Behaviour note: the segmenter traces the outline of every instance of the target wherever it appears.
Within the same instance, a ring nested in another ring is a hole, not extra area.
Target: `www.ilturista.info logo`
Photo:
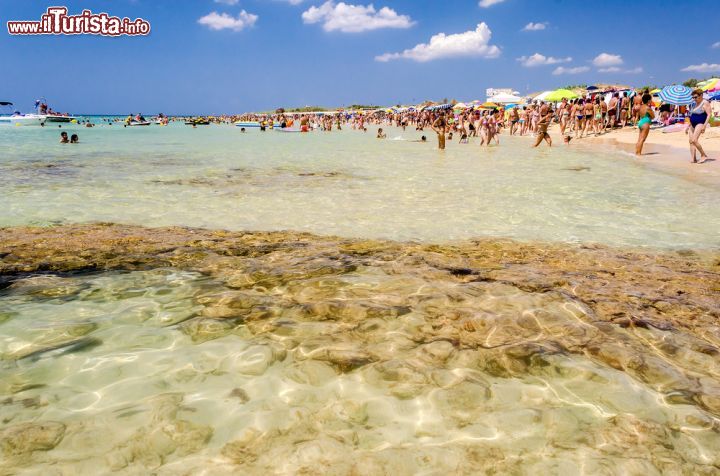
[[[107,36],[138,36],[149,35],[151,28],[150,23],[140,18],[133,20],[111,16],[106,13],[95,14],[88,10],[84,10],[78,15],[68,15],[67,7],[49,7],[46,13],[42,15],[40,21],[7,21],[8,33],[12,35],[78,35],[83,34]]]

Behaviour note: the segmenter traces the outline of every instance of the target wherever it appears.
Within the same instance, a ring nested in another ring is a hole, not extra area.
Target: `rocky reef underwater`
[[[662,251],[486,239],[439,245],[330,237],[292,232],[233,232],[186,228],[147,228],[112,224],[0,229],[0,474],[335,474],[339,475],[484,474],[718,474],[720,470],[720,251]]]

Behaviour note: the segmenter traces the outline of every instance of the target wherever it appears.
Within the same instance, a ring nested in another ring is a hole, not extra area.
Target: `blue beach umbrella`
[[[674,85],[672,86],[666,86],[660,91],[659,96],[663,102],[674,105],[687,105],[693,102],[692,97],[692,89],[681,85]]]
[[[716,101],[720,100],[720,91],[716,91],[718,92],[711,93],[708,98],[709,100],[713,100]]]

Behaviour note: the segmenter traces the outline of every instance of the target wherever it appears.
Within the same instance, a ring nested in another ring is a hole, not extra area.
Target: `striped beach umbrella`
[[[674,85],[672,86],[666,86],[660,91],[659,96],[663,102],[674,105],[687,105],[693,102],[692,97],[692,89],[682,85]]]

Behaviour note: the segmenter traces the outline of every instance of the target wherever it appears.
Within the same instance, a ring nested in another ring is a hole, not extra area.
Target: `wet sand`
[[[649,168],[666,172],[693,182],[715,187],[720,187],[720,128],[716,127],[708,129],[701,137],[700,141],[710,160],[700,164],[691,163],[688,141],[688,136],[683,132],[663,133],[661,129],[655,129],[651,131],[643,149],[643,155],[639,158],[635,156],[635,147],[638,137],[637,128],[629,127],[621,130],[617,130],[598,136],[591,136],[580,139],[573,139],[570,146],[596,145],[601,147],[610,146],[622,151],[631,159],[646,164]],[[565,147],[559,132],[556,127],[553,136],[554,145]],[[701,155],[697,153],[698,161]]]

